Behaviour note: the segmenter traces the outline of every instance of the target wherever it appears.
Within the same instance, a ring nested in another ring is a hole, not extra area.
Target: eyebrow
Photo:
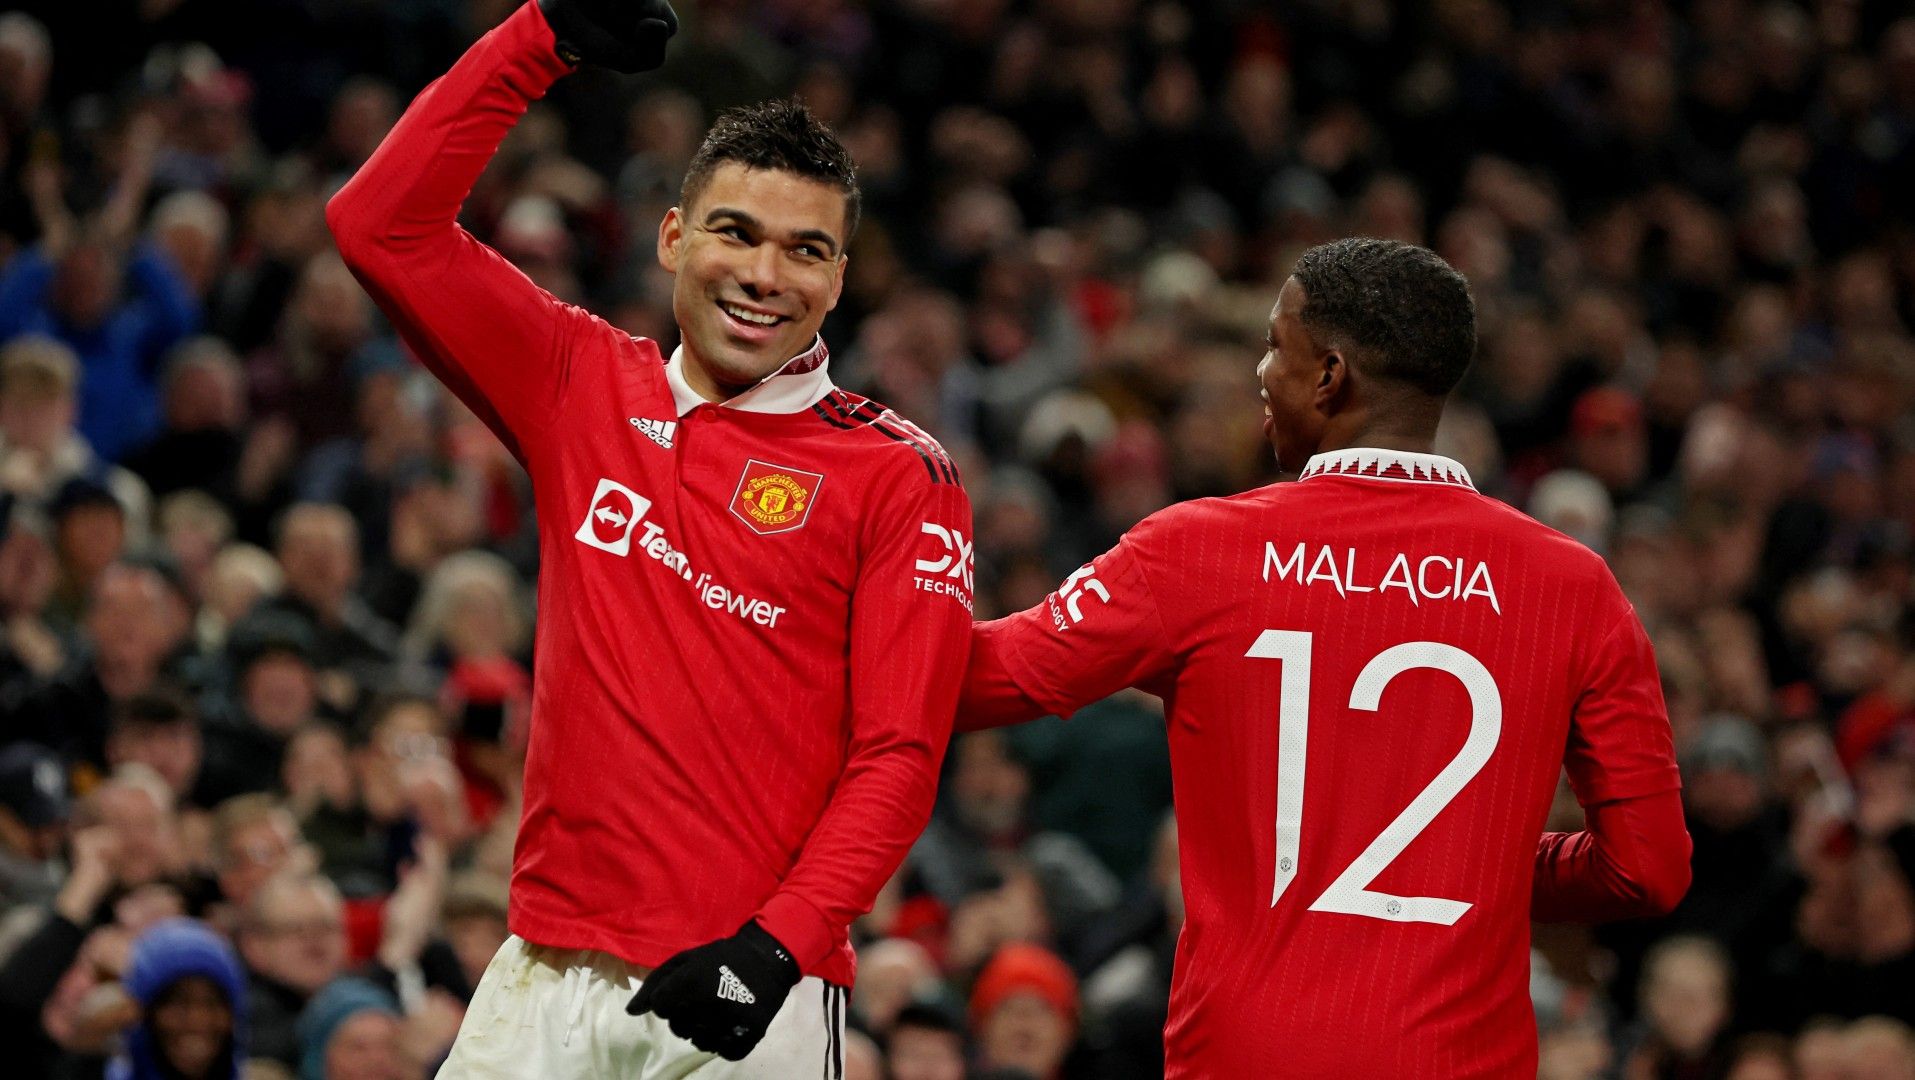
[[[747,212],[734,208],[721,206],[713,208],[704,218],[704,225],[709,227],[724,219],[729,218],[746,227],[760,233],[768,231],[763,223]],[[802,229],[789,234],[791,239],[816,242],[824,246],[829,257],[836,257],[839,245],[837,239],[828,232],[817,229]]]

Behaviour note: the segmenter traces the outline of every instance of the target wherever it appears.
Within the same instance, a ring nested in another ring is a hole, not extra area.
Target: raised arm
[[[1572,789],[1585,809],[1589,827],[1578,833],[1544,835],[1539,845],[1532,898],[1532,917],[1544,921],[1598,921],[1665,914],[1679,902],[1690,884],[1691,843],[1683,821],[1679,779],[1669,725],[1651,645],[1634,613],[1618,598],[1621,612],[1597,647],[1572,719],[1565,765]]]
[[[564,393],[575,344],[586,335],[618,333],[585,312],[557,300],[457,223],[459,209],[504,137],[529,106],[572,69],[557,53],[552,31],[536,5],[527,3],[475,43],[446,74],[423,89],[372,156],[327,205],[327,220],[344,260],[423,362],[520,455],[523,444],[548,423]]]

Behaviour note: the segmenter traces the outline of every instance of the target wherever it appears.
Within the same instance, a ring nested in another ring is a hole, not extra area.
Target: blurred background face
[[[951,780],[951,788],[959,818],[970,828],[986,836],[995,836],[1016,828],[1022,823],[1030,782],[1026,769],[1010,757],[1003,738],[994,732],[969,735],[958,744],[957,765]]]
[[[463,585],[453,598],[445,633],[446,644],[457,657],[488,658],[507,653],[514,637],[514,622],[511,610],[512,598],[496,582],[474,580]]]
[[[716,167],[691,206],[670,210],[660,231],[660,263],[674,275],[673,308],[689,357],[713,384],[736,390],[750,386],[811,345],[826,315],[836,304],[842,280],[846,206],[844,193],[828,184],[783,171],[753,169],[729,161]]]
[[[1711,1044],[1728,1018],[1728,990],[1726,974],[1719,963],[1703,952],[1687,950],[1668,954],[1652,969],[1645,992],[1643,1006],[1651,1026],[1673,1049],[1686,1056],[1697,1056]]]
[[[278,554],[289,590],[325,614],[330,615],[335,607],[349,592],[357,578],[359,570],[355,536],[351,520],[344,512],[332,509],[302,508],[291,512],[280,540]]]
[[[233,1034],[233,1012],[220,989],[211,980],[201,976],[188,976],[173,984],[155,1000],[149,1022],[160,1057],[181,1077],[187,1080],[209,1080],[218,1075],[214,1069]]]
[[[480,915],[468,915],[460,918],[447,920],[445,924],[445,935],[471,985],[476,986],[490,962],[510,934],[504,918]]]
[[[880,1034],[888,1030],[899,1011],[923,993],[935,992],[938,982],[937,968],[924,948],[915,942],[894,938],[877,942],[860,950],[858,957],[858,979],[853,989],[852,1006],[869,1031]]]
[[[402,1030],[398,1017],[374,1010],[366,1010],[355,1014],[342,1023],[328,1044],[325,1059],[325,1080],[408,1080],[401,1037]]]
[[[273,652],[261,657],[249,665],[243,677],[242,695],[247,714],[265,730],[282,735],[290,734],[312,718],[317,701],[317,677],[310,664],[300,657],[286,653]]]
[[[241,936],[242,953],[250,969],[309,996],[343,971],[348,952],[343,907],[336,891],[301,881],[274,881],[255,896],[251,920]]]
[[[349,801],[354,790],[349,749],[337,731],[324,727],[309,727],[299,731],[288,744],[282,768],[285,788],[290,793],[318,791],[337,804]]]
[[[900,1027],[891,1033],[888,1059],[891,1080],[964,1080],[965,1069],[961,1037],[955,1033],[920,1027]]]
[[[1039,995],[1019,992],[1008,996],[984,1022],[978,1041],[981,1061],[990,1067],[1023,1069],[1041,1080],[1052,1076],[1068,1052],[1075,1034],[1071,1024]]]
[[[108,748],[109,764],[137,763],[152,769],[165,781],[176,797],[186,797],[199,773],[202,754],[202,742],[198,726],[193,720],[159,724],[130,724],[115,732]]]
[[[126,525],[124,512],[117,506],[104,503],[91,503],[69,509],[56,521],[56,542],[62,561],[73,581],[83,585],[93,582],[106,566],[126,552]]]
[[[242,411],[242,387],[237,371],[218,363],[195,363],[181,368],[169,382],[164,402],[167,425],[175,431],[196,431],[237,427]]]
[[[88,635],[103,659],[111,663],[140,668],[157,668],[161,659],[177,645],[184,629],[168,590],[152,570],[123,566],[112,566],[101,572],[87,616]]]
[[[335,255],[325,254],[314,258],[309,264],[294,299],[291,314],[297,324],[309,332],[315,345],[328,352],[344,354],[363,342],[371,331],[372,307],[369,299],[341,261]]]
[[[46,453],[55,450],[71,432],[76,408],[73,396],[69,393],[52,393],[24,388],[0,394],[0,434],[4,434],[9,445],[34,449]]]
[[[112,830],[118,841],[116,864],[120,883],[130,886],[157,881],[169,874],[178,864],[178,841],[170,808],[155,797],[155,793],[140,785],[116,783],[103,788],[98,797],[98,811],[102,823]]]
[[[302,842],[291,816],[282,810],[243,824],[233,830],[219,856],[221,861],[220,884],[223,895],[232,903],[245,907],[264,883],[282,871],[294,866],[294,861],[301,853]]]
[[[110,314],[120,286],[120,271],[116,260],[103,248],[94,244],[83,244],[74,248],[59,265],[52,289],[52,306],[71,327],[89,330],[99,325]]]

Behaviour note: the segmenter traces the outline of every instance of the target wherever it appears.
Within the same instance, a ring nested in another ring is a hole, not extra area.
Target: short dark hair
[[[845,194],[846,244],[858,228],[861,196],[852,159],[833,131],[797,99],[777,99],[729,109],[720,114],[689,164],[680,192],[680,207],[689,209],[718,166],[731,161],[747,168],[786,171],[836,187]]]
[[[1309,248],[1298,260],[1293,273],[1306,294],[1300,321],[1317,337],[1360,350],[1363,369],[1379,377],[1406,384],[1434,396],[1445,396],[1461,381],[1476,348],[1475,311],[1467,280],[1444,260],[1428,249],[1395,241],[1370,238],[1348,238]]]
[[[966,1034],[963,1022],[949,1009],[932,1002],[919,1000],[908,1003],[895,1015],[891,1031],[909,1027],[951,1034],[962,1040]]]
[[[181,723],[196,724],[197,719],[192,707],[183,694],[163,683],[151,690],[136,694],[117,705],[110,713],[111,730],[118,732],[136,729],[145,730]]]

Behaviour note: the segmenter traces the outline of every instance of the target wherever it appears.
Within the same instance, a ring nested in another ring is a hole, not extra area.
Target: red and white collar
[[[1474,485],[1465,468],[1453,459],[1438,455],[1374,448],[1351,448],[1313,455],[1299,477],[1302,481],[1317,476],[1340,476],[1411,483],[1425,483],[1459,487],[1474,491]]]
[[[745,412],[773,414],[792,414],[809,408],[835,389],[828,372],[829,352],[819,335],[810,348],[793,357],[751,388],[723,402],[721,406]],[[683,372],[683,345],[675,349],[665,366],[666,378],[671,389],[678,416],[683,417],[699,405],[711,404],[686,382]]]

